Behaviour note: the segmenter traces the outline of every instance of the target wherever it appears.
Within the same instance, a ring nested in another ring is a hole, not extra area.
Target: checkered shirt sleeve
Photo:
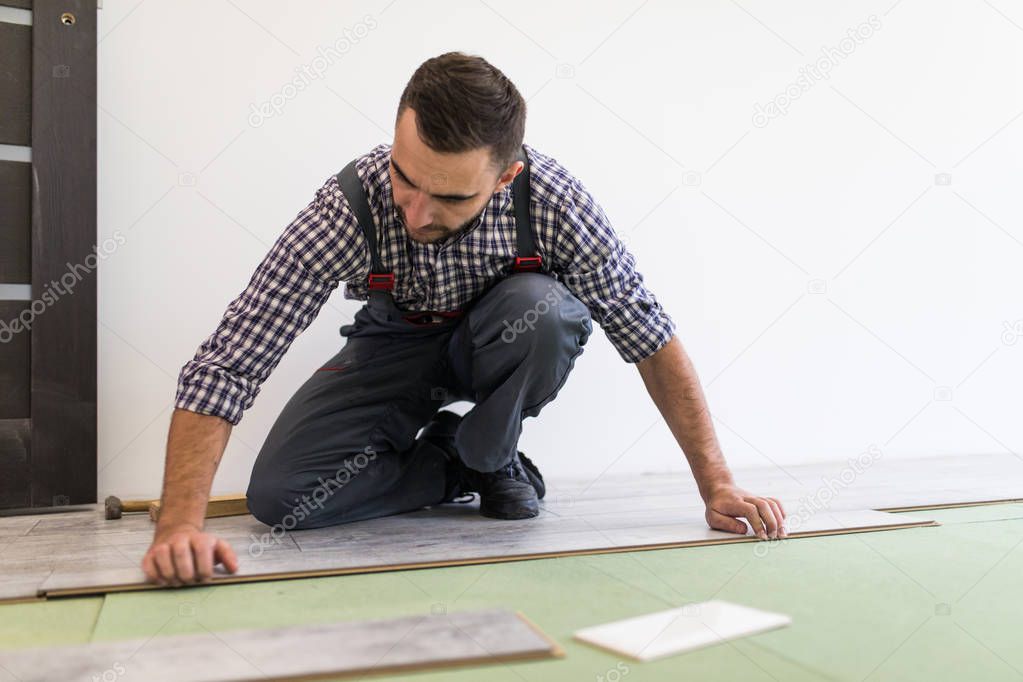
[[[570,291],[585,304],[623,360],[630,363],[636,363],[650,356],[671,340],[677,326],[644,283],[643,275],[637,271],[635,259],[616,234],[603,210],[583,184],[577,178],[570,178],[560,209],[560,226],[556,232],[554,262]]]
[[[285,229],[259,264],[246,287],[228,306],[215,331],[201,343],[192,359],[185,363],[179,374],[174,407],[202,414],[218,416],[236,425],[258,395],[261,385],[276,367],[295,338],[311,324],[330,295],[340,282],[355,276],[365,268],[365,241],[335,179],[332,175],[315,193],[314,198]]]

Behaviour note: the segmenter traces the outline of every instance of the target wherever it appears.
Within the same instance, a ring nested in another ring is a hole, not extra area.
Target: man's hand
[[[706,521],[712,529],[742,534],[746,534],[748,529],[739,518],[745,518],[758,536],[762,539],[775,539],[787,537],[783,522],[786,513],[777,498],[756,496],[733,485],[723,485],[712,490],[706,501]]]
[[[237,557],[233,549],[227,542],[203,531],[194,525],[185,523],[157,530],[152,544],[143,559],[142,566],[148,580],[157,584],[177,586],[210,582],[216,564],[222,564],[228,572],[233,573],[238,569]]]
[[[677,337],[673,338],[652,355],[637,363],[637,368],[651,396],[687,458],[706,506],[706,521],[712,529],[742,534],[747,533],[747,526],[738,518],[746,518],[757,535],[763,539],[787,537],[782,524],[786,514],[777,498],[755,496],[735,486],[721,450],[702,388],[692,363]]]
[[[214,566],[221,563],[232,574],[238,569],[236,554],[227,543],[202,531],[212,481],[232,428],[231,423],[222,418],[175,408],[169,429],[160,519],[155,530],[153,541],[142,562],[143,571],[150,582],[176,586],[212,580]]]

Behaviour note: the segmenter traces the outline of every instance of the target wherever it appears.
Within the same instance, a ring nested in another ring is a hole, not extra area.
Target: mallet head
[[[106,498],[105,503],[105,518],[108,520],[118,519],[122,518],[123,508],[122,501],[117,496],[111,495]]]

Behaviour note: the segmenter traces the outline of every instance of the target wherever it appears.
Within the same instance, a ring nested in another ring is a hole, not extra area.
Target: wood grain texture
[[[756,493],[773,495],[790,505],[825,506],[832,510],[857,509],[925,508],[929,505],[947,505],[1019,499],[1023,490],[1023,458],[1005,453],[893,459],[883,455],[866,465],[853,467],[844,461],[744,468],[734,470],[737,485]],[[546,504],[553,512],[600,514],[603,500],[619,497],[621,488],[643,497],[641,505],[681,504],[681,500],[699,501],[697,490],[691,476],[682,474],[604,476],[598,479],[559,481],[556,493]]]
[[[1000,505],[1023,502],[1023,498],[1018,499],[999,499],[973,502],[926,504],[918,504],[906,506],[899,506],[879,509],[879,511],[892,512],[901,512],[930,511],[942,509],[950,509],[994,505]]]
[[[218,584],[412,569],[416,568],[493,563],[543,558],[751,542],[759,542],[758,538],[712,530],[694,517],[682,521],[670,514],[661,523],[623,528],[586,528],[570,518],[568,528],[560,528],[567,520],[549,514],[526,522],[503,522],[467,514],[466,505],[360,522],[330,528],[290,533],[301,550],[239,553],[239,571],[235,574],[218,574],[213,581]],[[56,565],[39,589],[49,597],[70,596],[163,588],[146,583],[139,565],[82,564]],[[936,525],[933,521],[920,517],[864,510],[851,512],[823,512],[809,518],[790,534],[790,539]]]
[[[96,253],[97,215],[96,154],[97,132],[96,65],[96,0],[35,0],[33,8],[32,164],[35,177],[32,210],[32,295],[41,300],[57,281],[65,291],[71,278],[76,280],[70,293],[63,293],[34,319],[32,331],[32,378],[31,401],[32,439],[31,466],[31,506],[55,506],[93,502],[96,498],[97,451],[96,400]],[[63,13],[72,13],[76,19],[72,26],[60,21]]]
[[[502,609],[357,621],[309,626],[180,635],[62,647],[31,649],[0,653],[0,671],[6,671],[22,682],[41,682],[45,680],[87,680],[102,677],[105,671],[121,682],[235,682],[253,680],[306,680],[355,676],[466,665],[480,665],[557,657],[563,655],[559,646],[519,615]]]
[[[29,487],[30,419],[0,419],[0,509],[10,509],[29,506]],[[0,538],[4,537],[3,524],[0,518]]]
[[[30,404],[31,330],[20,327],[20,319],[28,308],[28,301],[0,301],[0,419],[4,420],[30,418]],[[5,482],[0,482],[0,493],[11,487]]]
[[[0,162],[0,246],[0,283],[29,283],[31,279],[30,263],[31,203],[31,163],[5,160]]]
[[[39,515],[27,516],[0,517],[0,540],[7,538],[17,537],[26,535],[40,520]],[[0,548],[4,544],[0,542]]]
[[[90,511],[26,516],[0,517],[0,601],[35,598],[39,595],[43,582],[55,571],[81,571],[85,574],[99,576],[107,575],[136,576],[142,558],[152,539],[153,525],[146,515],[137,515],[109,521],[103,518],[102,505],[94,505]],[[215,531],[241,555],[246,555],[254,532],[263,533],[267,528],[250,517],[235,527],[220,527]],[[264,554],[270,559],[278,552],[300,552],[291,536],[283,536],[281,541],[265,548]]]
[[[205,518],[214,518],[228,516],[249,515],[246,496],[242,494],[211,496],[208,502]],[[158,521],[162,506],[161,500],[153,500],[148,507],[148,516],[153,522]]]
[[[376,572],[424,567],[515,561],[533,558],[758,541],[751,537],[709,530],[703,518],[704,508],[690,476],[609,476],[587,481],[550,481],[540,517],[521,521],[499,521],[479,516],[476,504],[441,506],[412,513],[318,529],[277,534],[250,516],[208,519],[206,529],[229,542],[239,555],[240,573],[216,578],[223,583]],[[788,510],[791,539],[933,524],[927,517],[885,514],[871,509],[925,502],[929,495],[947,505],[981,502],[1002,496],[1018,498],[1023,486],[1023,463],[1010,454],[874,462],[843,484],[842,463],[736,471],[736,480],[748,489],[780,498]],[[0,566],[0,576],[8,570],[26,584],[40,578],[39,588],[51,597],[158,588],[144,583],[139,563],[152,537],[152,523],[142,514],[106,522],[99,504],[91,511],[39,516],[17,521],[0,518]],[[33,573],[31,558],[61,553],[73,560],[55,563],[41,562]],[[20,596],[32,597],[31,589]]]
[[[3,67],[0,71],[0,110],[3,114],[0,118],[0,143],[25,146],[30,144],[31,134],[32,98],[32,30],[30,26],[0,22],[0,63]]]

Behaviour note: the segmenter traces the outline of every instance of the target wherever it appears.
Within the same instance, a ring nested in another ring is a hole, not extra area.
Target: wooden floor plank
[[[608,475],[588,480],[550,481],[540,517],[522,521],[497,521],[479,516],[476,504],[446,505],[417,512],[321,529],[270,535],[271,529],[250,516],[209,519],[206,529],[230,543],[239,555],[241,574],[220,578],[225,581],[246,581],[303,575],[323,575],[514,560],[538,557],[751,540],[710,530],[703,519],[704,507],[690,475],[666,475]],[[1001,499],[1019,499],[1023,490],[1023,460],[1007,454],[901,460],[878,459],[853,471],[850,464],[832,462],[785,467],[785,473],[772,466],[736,471],[736,482],[751,491],[781,498],[789,514],[789,529],[812,535],[850,531],[848,521],[862,510],[947,506]],[[50,595],[143,589],[139,564],[152,538],[153,524],[143,515],[127,515],[120,520],[106,521],[98,504],[92,511],[0,519],[0,572],[18,584],[3,590],[8,599],[30,597],[35,589],[53,590]],[[821,517],[830,527],[793,528],[796,519]],[[827,520],[840,512],[853,515],[842,518]]]
[[[522,523],[518,532],[484,532],[480,526],[499,528],[504,522],[491,520],[463,525],[455,515],[445,524],[411,537],[397,538],[388,529],[364,530],[353,536],[343,525],[329,529],[337,535],[332,541],[326,529],[292,532],[299,546],[303,546],[305,533],[318,535],[314,550],[267,553],[239,553],[239,571],[235,574],[218,574],[213,581],[218,584],[414,569],[418,568],[491,563],[586,554],[597,554],[744,542],[759,542],[758,538],[712,530],[698,517],[659,525],[643,524],[622,528],[575,528],[574,532],[560,533]],[[75,596],[162,588],[146,583],[141,569],[136,565],[90,563],[56,567],[40,588],[49,597]],[[872,531],[936,525],[925,517],[863,510],[820,513],[801,521],[790,535],[790,539],[843,533]],[[361,528],[372,528],[374,522],[361,522]]]
[[[39,515],[26,516],[0,517],[0,541],[9,538],[22,536],[29,532],[40,520]],[[0,546],[4,543],[0,542]]]
[[[561,657],[561,648],[519,614],[504,610],[488,610],[335,623],[322,625],[168,636],[63,647],[28,649],[0,653],[0,668],[22,682],[115,678],[121,682],[193,682],[206,681],[233,682],[264,679],[301,680],[419,670],[460,665],[478,665]]]
[[[15,603],[25,601],[33,601],[41,598],[40,593],[41,587],[47,576],[38,574],[33,577],[25,578],[8,574],[4,567],[0,567],[0,571],[5,575],[0,584],[0,602],[6,603]]]

